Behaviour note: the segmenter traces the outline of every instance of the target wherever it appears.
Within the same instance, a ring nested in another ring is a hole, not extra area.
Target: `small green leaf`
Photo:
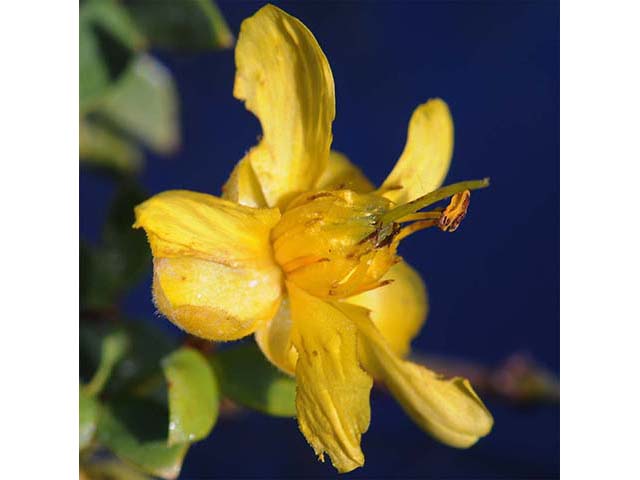
[[[145,47],[145,40],[126,10],[121,7],[115,0],[87,0],[81,5],[79,20],[79,35],[80,45],[79,56],[80,66],[79,70],[80,102],[81,110],[85,110],[103,94],[107,91],[108,87],[116,81],[128,66],[136,51]]]
[[[206,358],[199,352],[191,348],[184,347],[169,355],[161,362],[168,385],[169,407],[170,412],[168,440],[168,446],[180,443],[193,442],[207,437],[217,420],[219,403],[218,385],[214,374]]]
[[[175,341],[156,326],[140,320],[124,322],[123,327],[129,336],[130,348],[125,358],[116,366],[104,392],[112,397],[126,392],[139,396],[151,395],[157,390],[166,391],[166,386],[160,365],[162,358],[175,349]],[[96,369],[99,362],[100,346],[105,336],[110,333],[109,326],[101,322],[80,321],[80,360],[82,378],[87,378]]]
[[[134,208],[148,198],[146,193],[133,179],[125,179],[119,184],[109,209],[103,233],[103,254],[108,254],[110,257],[112,273],[117,277],[113,280],[118,282],[122,288],[133,285],[151,269],[151,256],[146,237],[143,230],[131,228],[135,220]]]
[[[134,221],[134,207],[146,199],[147,195],[134,180],[129,178],[120,181],[109,209],[101,245],[93,246],[81,243],[80,256],[80,301],[83,309],[102,309],[112,307],[126,288],[137,283],[151,269],[151,256],[144,231],[131,228]]]
[[[238,403],[274,416],[292,417],[296,415],[295,404],[295,380],[279,371],[268,362],[255,344],[251,343],[218,352],[210,359],[217,374],[221,389],[223,394]]]
[[[147,473],[166,479],[174,479],[179,475],[183,460],[188,448],[188,444],[180,444],[169,447],[167,443],[165,427],[167,422],[167,413],[165,409],[155,403],[144,399],[126,398],[105,406],[98,422],[98,440],[121,459],[134,465]]]
[[[88,446],[91,442],[95,433],[99,412],[99,405],[96,399],[80,389],[79,396],[79,448],[81,450]]]
[[[79,96],[81,105],[86,104],[100,95],[107,87],[110,81],[108,68],[102,54],[98,37],[92,26],[81,22],[79,30]]]
[[[169,153],[177,148],[179,141],[178,97],[171,74],[163,65],[148,55],[141,54],[132,63],[124,75],[92,108],[92,114],[111,123],[159,153]]]
[[[114,367],[124,356],[129,346],[129,339],[125,332],[121,331],[117,331],[106,336],[102,342],[101,357],[100,363],[97,370],[89,383],[84,388],[85,393],[90,396],[94,396],[98,394],[102,391],[108,380]]]
[[[171,0],[126,0],[125,4],[138,26],[155,47],[180,50],[203,50],[223,48],[228,48],[233,45],[234,39],[217,5],[211,0],[183,0],[179,1]]]
[[[79,153],[81,161],[88,165],[115,171],[129,175],[137,172],[141,169],[143,158],[141,150],[128,138],[102,122],[85,119],[81,119],[79,129]]]
[[[145,37],[138,27],[126,8],[122,7],[120,2],[116,0],[88,0],[83,3],[80,12],[80,21],[84,23],[90,22],[99,25],[111,35],[116,38],[129,49],[134,50],[139,50],[146,47],[146,41]]]

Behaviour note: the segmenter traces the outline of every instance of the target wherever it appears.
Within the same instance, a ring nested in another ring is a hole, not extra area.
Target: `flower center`
[[[397,206],[385,198],[375,193],[362,194],[347,190],[308,192],[295,199],[283,213],[271,236],[276,261],[281,267],[287,279],[308,292],[321,298],[344,298],[387,284],[381,279],[391,266],[402,260],[396,253],[400,241],[415,232],[434,226],[444,231],[452,232],[456,230],[465,216],[468,209],[471,189],[488,186],[488,180],[463,182],[445,187],[408,203]],[[419,212],[423,208],[451,196],[448,207]]]

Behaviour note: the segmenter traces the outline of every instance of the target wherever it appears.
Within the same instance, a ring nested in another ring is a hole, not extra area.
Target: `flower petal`
[[[327,167],[323,172],[314,188],[321,190],[348,189],[361,193],[367,193],[373,191],[375,187],[357,166],[352,163],[344,154],[331,150]]]
[[[406,412],[420,427],[440,441],[453,447],[466,448],[476,443],[479,438],[488,434],[493,426],[493,418],[467,380],[459,377],[444,379],[426,368],[411,362],[402,360],[390,349],[383,337],[368,317],[368,311],[359,306],[344,304],[335,304],[356,323],[359,333],[359,350],[360,358],[364,366],[374,377],[383,381]]]
[[[393,266],[382,278],[382,282],[392,279],[392,283],[346,299],[347,303],[363,306],[371,311],[371,319],[396,355],[403,357],[409,353],[411,342],[421,329],[426,319],[428,310],[428,300],[426,288],[418,272],[403,261]]]
[[[440,187],[445,178],[449,168],[453,151],[453,142],[454,134],[453,123],[449,109],[446,103],[440,99],[432,99],[417,107],[411,118],[405,148],[394,168],[382,185],[379,191],[387,198],[398,204],[408,202],[428,193]]]
[[[310,295],[292,284],[288,284],[293,320],[293,342],[299,354],[296,370],[297,389],[296,404],[300,429],[322,461],[325,452],[329,453],[333,465],[339,472],[348,472],[364,464],[364,456],[360,447],[361,436],[368,428],[370,420],[369,397],[373,379],[361,369],[357,356],[356,329],[352,321],[330,304]]]
[[[156,306],[172,322],[194,335],[213,340],[233,340],[251,333],[261,326],[277,312],[281,295],[281,271],[273,261],[269,238],[270,230],[280,217],[278,209],[256,209],[242,206],[208,195],[186,191],[168,191],[155,196],[136,207],[136,228],[145,228],[154,257],[154,275],[153,290]]]
[[[253,264],[273,264],[269,237],[271,229],[281,219],[278,209],[260,209],[247,207],[210,195],[183,190],[164,191],[152,197],[135,208],[136,219],[135,228],[145,228],[155,257],[168,257],[191,256],[213,261],[231,266],[249,266]]]
[[[251,150],[248,155],[268,205],[273,206],[287,201],[296,192],[306,191],[312,187],[326,167],[332,138],[331,125],[335,115],[335,98],[333,78],[327,59],[312,34],[300,21],[272,5],[267,5],[242,23],[235,53],[237,71],[234,86],[234,97],[245,101],[246,108],[254,113],[260,120],[264,136],[259,145]]]
[[[239,204],[251,207],[266,207],[267,203],[262,192],[260,184],[256,176],[248,156],[246,156],[237,163],[229,178],[223,187],[223,193],[222,197]]]
[[[262,327],[255,332],[255,340],[262,352],[269,361],[287,374],[294,376],[298,355],[291,338],[292,324],[291,311],[288,298],[285,295],[275,316]]]

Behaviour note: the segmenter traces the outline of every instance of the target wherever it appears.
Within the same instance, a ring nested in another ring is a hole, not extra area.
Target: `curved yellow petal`
[[[269,237],[271,230],[279,221],[280,213],[278,209],[262,209],[246,207],[211,195],[183,190],[171,190],[155,195],[135,208],[136,221],[134,228],[145,228],[155,257],[165,257],[192,256],[232,266],[250,266],[256,264],[273,264]]]
[[[416,108],[412,115],[409,125],[407,139],[404,150],[395,166],[378,191],[389,199],[398,204],[413,200],[434,190],[441,186],[449,169],[453,151],[454,131],[452,118],[447,104],[442,99],[432,99]]]
[[[352,163],[344,154],[331,150],[329,157],[329,162],[316,184],[315,188],[319,190],[331,190],[348,189],[360,193],[367,193],[373,191],[375,187],[357,166]]]
[[[290,297],[293,320],[292,340],[299,354],[296,370],[297,391],[296,404],[300,429],[321,460],[325,452],[329,453],[333,465],[339,472],[348,472],[364,464],[364,456],[360,447],[361,436],[368,428],[370,420],[369,397],[373,379],[360,368],[357,353],[356,328],[352,321],[332,305],[308,294],[293,284],[287,284]]]
[[[284,296],[276,315],[263,326],[255,332],[255,340],[262,352],[269,361],[287,374],[294,376],[298,355],[291,338],[292,324],[291,312],[288,297]]]
[[[242,206],[208,195],[186,191],[168,191],[155,196],[136,207],[136,228],[145,228],[154,258],[154,272],[153,293],[157,308],[171,321],[191,334],[213,340],[234,340],[249,334],[261,326],[275,314],[280,303],[282,278],[280,269],[273,261],[269,237],[271,229],[281,217],[277,209],[256,209]]]
[[[402,358],[410,352],[410,344],[422,327],[427,317],[428,309],[428,300],[426,288],[418,272],[403,261],[393,266],[382,278],[382,282],[392,280],[390,284],[368,291],[345,300],[346,302],[364,307],[371,311],[371,319],[385,339],[392,350]]]
[[[267,5],[242,23],[235,52],[237,70],[234,87],[234,97],[245,101],[246,108],[254,113],[260,121],[264,133],[261,142],[249,152],[248,156],[269,206],[282,205],[296,193],[310,189],[326,167],[332,138],[331,125],[335,115],[335,98],[333,78],[327,59],[311,32],[298,20],[272,5]]]
[[[466,449],[491,431],[493,424],[492,416],[466,379],[460,378],[444,379],[426,368],[398,357],[387,344],[382,335],[368,317],[368,311],[361,307],[342,303],[336,305],[357,324],[359,335],[359,355],[364,366],[374,377],[383,381],[406,412],[420,427],[440,441],[450,446]]]
[[[256,176],[248,156],[247,155],[237,163],[229,178],[222,189],[223,193],[223,198],[245,206],[262,208],[267,206],[267,203],[262,192],[260,184]]]

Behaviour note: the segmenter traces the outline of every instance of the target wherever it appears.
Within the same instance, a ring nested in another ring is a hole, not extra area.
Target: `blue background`
[[[559,6],[556,2],[396,2],[390,3],[274,2],[303,21],[315,35],[331,63],[336,86],[337,104],[333,148],[345,153],[379,184],[391,170],[404,145],[409,117],[417,105],[436,95],[448,101],[457,130],[454,157],[447,182],[491,176],[492,188],[473,194],[469,215],[455,235],[428,230],[403,241],[400,252],[425,276],[432,303],[429,320],[413,346],[429,353],[451,355],[495,366],[514,351],[527,351],[552,371],[559,373]],[[385,393],[375,392],[372,398],[372,424],[362,441],[367,465],[347,477],[388,478],[553,478],[559,476],[559,408],[554,406],[520,409],[498,402],[487,402],[496,420],[494,431],[467,452],[444,447],[423,434]],[[233,51],[193,55],[158,54],[176,78],[181,98],[182,147],[171,159],[150,156],[142,180],[150,193],[181,188],[217,194],[237,160],[255,143],[260,130],[257,120],[232,95],[234,68]],[[210,438],[190,448],[181,478],[275,477],[330,477],[335,474],[329,463],[318,463],[294,422],[246,412],[242,417],[221,420]],[[83,170],[80,180],[81,236],[96,239],[114,186],[109,180]],[[126,301],[127,311],[168,327],[168,322],[153,316],[149,277]],[[221,9],[236,35],[242,19],[254,13],[260,5],[250,2],[220,2]]]

